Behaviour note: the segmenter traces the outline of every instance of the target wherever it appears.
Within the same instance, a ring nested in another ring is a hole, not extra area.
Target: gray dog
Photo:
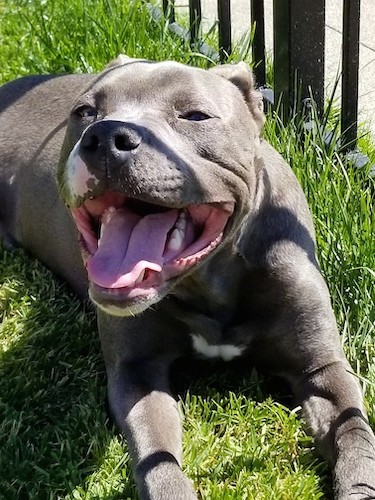
[[[360,388],[344,356],[326,286],[317,264],[312,220],[303,193],[289,166],[259,135],[264,120],[260,95],[254,88],[251,73],[245,64],[218,67],[208,71],[170,62],[156,63],[120,57],[100,75],[44,76],[27,77],[4,85],[0,90],[0,218],[3,237],[23,246],[68,282],[82,298],[88,293],[97,307],[100,337],[107,370],[109,407],[118,426],[125,432],[132,455],[134,472],[141,498],[162,500],[197,499],[190,482],[181,471],[182,448],[179,415],[169,388],[169,368],[177,358],[192,355],[228,359],[250,355],[287,379],[322,452],[333,468],[335,498],[350,500],[375,498],[375,439],[367,421]]]

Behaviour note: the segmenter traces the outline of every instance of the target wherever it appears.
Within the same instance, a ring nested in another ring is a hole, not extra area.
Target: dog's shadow
[[[0,248],[0,315],[2,319],[0,330],[0,386],[0,497],[8,500],[36,498],[86,498],[85,491],[90,489],[89,483],[96,483],[90,497],[110,500],[136,498],[125,443],[108,422],[104,404],[106,378],[98,337],[94,311],[89,307],[85,307],[41,265],[29,258],[20,249],[9,253]],[[124,481],[111,483],[105,478],[113,472],[113,464],[108,461],[109,455],[118,456]]]
[[[209,360],[196,358],[183,358],[174,363],[171,370],[171,387],[174,395],[183,399],[188,394],[192,394],[205,397],[208,391],[213,391],[223,393],[233,392],[242,394],[253,401],[260,402],[271,396],[288,408],[292,408],[294,403],[289,387],[282,379],[271,376],[266,370],[256,364],[250,358],[238,358],[232,361]]]
[[[93,309],[83,305],[41,265],[29,258],[20,250],[11,253],[0,250],[0,313],[3,319],[0,335],[3,351],[0,358],[0,472],[0,495],[7,499],[48,498],[97,498],[111,500],[137,498],[125,441],[118,434],[108,419],[104,404],[106,379]],[[271,394],[286,406],[293,406],[289,390],[277,380],[259,374],[247,360],[228,363],[209,363],[197,360],[182,360],[174,365],[171,374],[173,393],[184,401],[187,394],[205,397],[214,391],[225,397],[231,392],[243,394],[250,400],[261,402]]]

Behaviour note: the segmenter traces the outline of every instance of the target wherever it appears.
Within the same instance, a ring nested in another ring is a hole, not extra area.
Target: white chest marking
[[[244,346],[237,346],[229,344],[223,344],[219,345],[215,344],[210,344],[200,335],[192,334],[192,338],[193,346],[196,352],[208,358],[221,358],[225,361],[229,361],[236,357],[240,356],[243,352],[245,348]]]

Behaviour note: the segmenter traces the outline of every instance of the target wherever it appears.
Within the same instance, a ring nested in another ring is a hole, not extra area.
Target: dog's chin
[[[112,301],[103,299],[102,295],[97,292],[94,287],[90,286],[89,291],[89,296],[91,300],[100,310],[109,315],[119,317],[133,317],[139,315],[158,302],[163,298],[165,294],[151,293],[148,297],[144,297],[139,299],[127,300],[120,300]]]

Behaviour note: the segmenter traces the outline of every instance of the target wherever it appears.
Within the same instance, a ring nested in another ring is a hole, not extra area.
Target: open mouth
[[[168,280],[179,275],[194,266],[217,247],[222,239],[225,227],[234,209],[234,204],[230,202],[209,204],[189,205],[183,208],[169,208],[126,197],[118,193],[108,192],[97,199],[87,200],[79,207],[71,210],[75,222],[80,235],[80,243],[83,260],[86,267],[91,285],[108,293],[125,298],[142,298],[153,292]]]

